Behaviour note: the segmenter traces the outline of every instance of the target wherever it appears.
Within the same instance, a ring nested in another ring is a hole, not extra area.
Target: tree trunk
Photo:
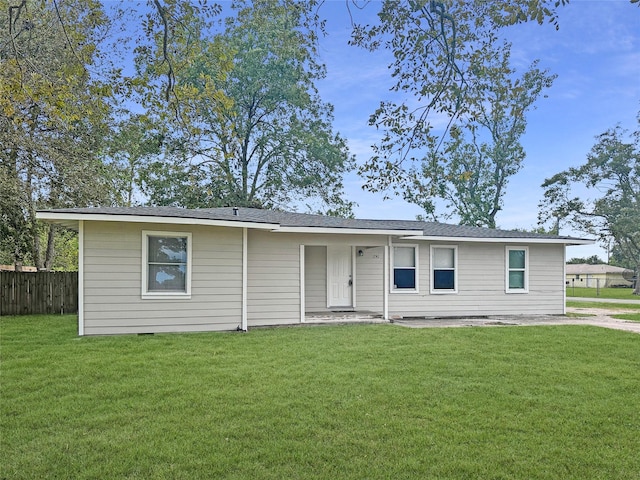
[[[640,295],[640,264],[636,266],[635,273],[635,278],[636,276],[635,283],[635,288],[633,292],[633,295]]]
[[[34,265],[38,271],[43,270],[44,266],[42,261],[40,239],[35,219],[30,219],[31,228],[30,229],[32,233],[32,260]]]
[[[55,243],[54,243],[56,231],[56,227],[53,223],[49,227],[47,241],[47,247],[45,256],[44,267],[45,271],[51,271],[55,254]]]
[[[27,158],[27,166],[25,187],[28,204],[26,209],[27,215],[27,222],[31,243],[32,262],[38,271],[43,268],[41,256],[40,240],[35,215],[35,200],[36,196],[33,183],[35,176],[34,165],[36,165],[35,154],[32,147],[29,147],[26,152]],[[30,121],[29,134],[33,139],[35,130],[38,124],[39,108],[37,104],[33,103],[29,108]]]

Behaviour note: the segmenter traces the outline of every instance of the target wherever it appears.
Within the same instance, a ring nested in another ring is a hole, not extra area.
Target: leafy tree
[[[568,263],[566,264],[585,264],[594,265],[603,264],[607,263],[605,262],[596,255],[592,255],[592,256],[584,258],[576,257],[572,258],[566,262]]]
[[[97,43],[110,25],[98,2],[90,0],[70,0],[63,2],[22,2],[14,6],[2,1],[0,10],[9,14],[0,16],[0,31],[7,33],[0,45],[0,146],[2,194],[0,198],[3,224],[2,230],[4,247],[10,250],[17,265],[29,258],[40,268],[52,268],[55,228],[42,226],[35,219],[35,208],[84,205],[103,200],[108,194],[103,166],[97,155],[110,109],[105,99],[111,92],[111,82],[94,80],[90,69],[98,64]],[[40,230],[48,229],[46,247],[41,246]]]
[[[78,271],[78,235],[75,231],[60,227],[57,227],[57,231],[54,240],[55,244],[53,248],[53,259],[51,263],[51,270],[56,271]]]
[[[296,206],[303,202],[317,202],[322,209],[348,213],[351,205],[342,199],[342,174],[353,165],[344,140],[332,132],[332,108],[319,98],[314,82],[324,76],[324,67],[317,62],[317,38],[315,29],[319,21],[308,2],[264,0],[249,3],[238,0],[231,5],[237,13],[227,18],[223,34],[212,38],[200,37],[199,55],[192,55],[189,63],[174,69],[175,117],[170,125],[164,158],[150,165],[144,176],[146,191],[153,203],[198,206],[234,205],[268,207]],[[139,57],[139,65],[152,80],[159,71],[152,68],[155,56]],[[155,103],[149,106],[161,117],[168,119],[166,106]],[[181,50],[184,32],[169,40],[172,49]],[[190,39],[199,38],[197,32]]]
[[[476,76],[477,80],[468,94],[468,114],[462,115],[450,130],[448,138],[440,149],[439,140],[435,136],[429,141],[424,158],[416,160],[408,170],[409,185],[403,183],[394,187],[401,189],[405,199],[419,205],[437,220],[436,199],[444,200],[448,212],[441,216],[449,218],[454,215],[458,217],[460,224],[496,228],[496,216],[502,208],[503,198],[509,178],[519,171],[526,154],[519,141],[526,128],[526,112],[531,108],[543,89],[550,87],[554,77],[538,69],[535,62],[520,78],[513,78],[515,72],[509,65],[510,44],[505,43],[497,54]]]
[[[631,262],[629,258],[625,256],[624,252],[621,249],[618,245],[614,244],[610,247],[609,260],[608,264],[634,270],[635,266],[634,262]]]
[[[584,165],[561,172],[546,180],[542,185],[545,191],[539,216],[541,222],[558,219],[578,229],[597,236],[604,242],[613,239],[616,251],[626,259],[627,264],[634,266],[640,273],[640,128],[635,131],[630,140],[626,135],[626,131],[618,126],[600,135],[596,144],[587,156],[587,161]],[[640,294],[640,286],[637,286],[635,294]],[[640,127],[640,113],[637,119]]]
[[[387,0],[382,3],[379,23],[371,26],[355,25],[352,43],[372,50],[383,47],[393,51],[394,61],[389,65],[395,82],[391,90],[411,96],[401,102],[383,101],[369,121],[383,132],[382,140],[374,147],[374,155],[361,170],[367,181],[367,187],[374,191],[381,191],[398,184],[407,185],[405,162],[411,167],[415,152],[421,152],[439,143],[434,138],[430,119],[435,115],[448,117],[452,126],[457,118],[471,115],[473,107],[477,107],[478,88],[487,82],[486,68],[492,64],[501,50],[495,32],[503,26],[531,20],[541,23],[547,19],[556,23],[555,8],[566,1],[469,2],[464,0],[444,2],[412,0]]]
[[[154,126],[145,115],[133,114],[119,120],[107,142],[104,161],[109,164],[113,171],[113,189],[117,196],[116,203],[126,206],[131,206],[141,202],[143,195],[141,190],[149,163],[153,161],[160,154],[165,137]]]

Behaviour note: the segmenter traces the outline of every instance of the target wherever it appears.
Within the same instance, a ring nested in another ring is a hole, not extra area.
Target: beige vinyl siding
[[[322,311],[326,309],[326,279],[322,294],[325,298],[324,305],[319,299],[322,275],[326,278],[326,261],[320,266],[321,260],[313,248],[331,245],[368,246],[384,245],[387,241],[387,236],[282,233],[250,230],[248,250],[249,254],[248,277],[248,326],[300,323],[300,245],[305,245],[305,258],[311,249],[311,264],[305,263],[305,278],[312,278],[313,284],[311,288],[313,297],[311,305],[305,305],[305,311]],[[324,272],[309,272],[308,266],[321,268]],[[356,280],[357,291],[360,291],[359,276]]]
[[[563,245],[529,244],[529,293],[505,293],[505,246],[513,244],[487,243],[458,243],[458,268],[456,272],[458,279],[458,293],[446,294],[429,294],[431,272],[429,262],[429,243],[420,243],[419,263],[419,277],[420,293],[390,293],[390,315],[409,316],[447,316],[470,315],[527,314],[563,314],[564,307]]]
[[[289,236],[254,230],[250,230],[248,234],[248,278],[247,291],[248,301],[247,318],[249,327],[267,325],[300,323],[300,252],[299,243]]]
[[[242,323],[242,229],[225,227],[84,221],[84,334],[148,333],[155,332],[234,330]],[[300,323],[301,294],[300,275],[301,245],[305,245],[305,311],[326,311],[327,245],[347,245],[355,248],[355,310],[382,313],[384,293],[391,287],[383,279],[385,245],[389,245],[389,237],[380,235],[350,235],[281,233],[248,229],[247,308],[248,326]],[[437,316],[515,314],[562,314],[564,307],[564,245],[527,244],[529,255],[529,294],[505,293],[505,246],[519,244],[462,242],[434,242],[439,245],[458,245],[458,294],[430,294],[430,242],[394,240],[394,244],[418,244],[418,293],[389,293],[389,314],[401,316]],[[189,232],[192,236],[191,298],[141,299],[142,259],[142,230],[148,231]]]
[[[363,251],[363,256],[356,256],[356,301],[357,309],[379,313],[383,313],[384,279],[384,247],[362,247],[360,246],[356,248]]]
[[[157,332],[234,330],[241,323],[242,247],[242,229],[201,226],[154,225],[146,224],[86,221],[84,225],[84,320],[85,334],[152,333]],[[190,298],[141,299],[142,259],[142,230],[151,231],[192,232],[192,286]]]
[[[307,312],[321,311],[326,310],[327,306],[327,249],[323,246],[309,246],[304,249],[305,265],[305,307]]]

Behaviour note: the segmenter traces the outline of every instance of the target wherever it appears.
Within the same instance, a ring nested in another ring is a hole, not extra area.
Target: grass
[[[635,310],[640,312],[640,304],[609,303],[604,302],[582,301],[576,301],[566,300],[566,307],[581,308],[586,308],[605,309],[609,310],[616,309]]]
[[[619,299],[634,300],[640,300],[639,296],[633,294],[633,289],[629,288],[602,288],[598,289],[594,288],[578,287],[573,288],[569,285],[566,289],[566,294],[570,297],[593,298]]]
[[[621,319],[626,320],[638,322],[640,322],[640,312],[637,313],[619,314],[612,315],[613,318]]]
[[[497,328],[407,329],[392,325],[364,325],[263,329],[242,333],[99,337],[77,337],[74,316],[0,317],[2,354],[0,478],[25,479],[53,478],[194,479],[202,478],[259,479],[441,478],[450,479],[631,479],[640,477],[640,411],[637,406],[640,377],[640,335],[583,326]]]

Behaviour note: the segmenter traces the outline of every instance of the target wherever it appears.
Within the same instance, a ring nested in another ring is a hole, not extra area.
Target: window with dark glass
[[[393,247],[393,288],[397,290],[401,289],[410,290],[416,290],[416,250],[414,246],[403,246],[401,247]]]
[[[456,291],[456,251],[455,247],[432,247],[432,290],[437,291]]]

